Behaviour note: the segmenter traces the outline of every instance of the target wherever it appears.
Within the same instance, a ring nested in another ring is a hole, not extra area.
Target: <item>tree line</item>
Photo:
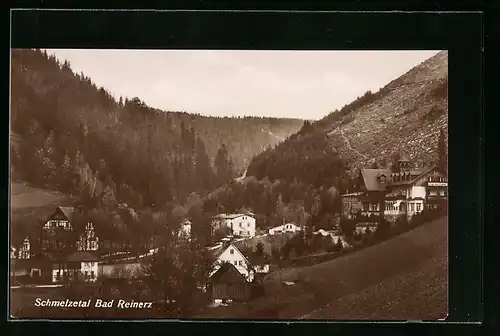
[[[63,62],[41,50],[12,50],[11,130],[21,137],[19,148],[11,147],[12,166],[22,178],[38,186],[48,187],[80,196],[90,208],[111,208],[118,202],[123,202],[138,208],[145,207],[160,208],[169,202],[184,203],[190,193],[195,192],[201,195],[234,178],[253,155],[266,146],[276,143],[263,129],[285,135],[301,125],[301,120],[245,117],[247,118],[217,118],[173,112],[164,112],[149,107],[137,97],[116,99],[103,87],[98,88],[84,73],[74,73],[68,61]]]

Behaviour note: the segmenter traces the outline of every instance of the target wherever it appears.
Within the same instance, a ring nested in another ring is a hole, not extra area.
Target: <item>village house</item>
[[[281,233],[290,232],[298,232],[302,230],[303,229],[299,226],[293,223],[288,223],[276,227],[270,228],[268,231],[270,235],[273,235]]]
[[[392,221],[403,215],[409,219],[414,215],[421,212],[424,208],[435,209],[446,205],[447,197],[447,175],[434,166],[425,170],[412,168],[408,159],[402,156],[393,172],[389,169],[361,169],[355,184],[353,192],[342,195],[343,215],[350,218],[362,215],[366,218],[383,214],[387,220]]]
[[[251,291],[251,285],[247,280],[236,268],[233,264],[225,263],[212,275],[210,282],[211,293],[213,302],[217,304],[228,302],[227,303],[235,301],[247,301],[250,299]]]
[[[252,269],[251,264],[247,257],[237,248],[232,244],[226,241],[224,241],[222,246],[214,252],[214,260],[211,276],[225,263],[229,263],[234,265],[237,270],[244,276],[247,281],[252,282],[254,278],[254,272]]]
[[[99,258],[97,254],[99,247],[99,241],[92,223],[88,222],[80,234],[75,230],[73,221],[77,213],[81,214],[81,209],[72,207],[58,207],[48,218],[42,226],[39,250],[32,251],[29,240],[25,240],[19,251],[24,262],[14,261],[15,270],[22,267],[30,278],[30,282],[39,283],[55,283],[69,281],[75,281],[94,282],[98,276],[98,270]]]
[[[10,252],[10,275],[19,277],[29,275],[30,271],[31,245],[30,241],[27,236],[20,245],[18,249],[14,246],[11,245]]]
[[[254,254],[246,255],[241,252],[236,246],[225,239],[222,246],[217,250],[213,252],[214,260],[210,277],[210,282],[212,285],[212,291],[213,299],[215,303],[225,300],[242,299],[242,296],[246,291],[249,284],[260,281],[262,277],[269,273],[270,269],[270,265],[268,259],[263,256],[258,256]],[[222,277],[226,272],[234,273],[234,269],[240,274],[239,276],[231,275],[226,282],[226,276]],[[238,284],[238,290],[235,289],[234,284]],[[238,279],[245,279],[244,283]],[[236,283],[232,282],[236,280]]]
[[[212,232],[222,227],[229,227],[231,230],[233,235],[237,236],[246,237],[254,237],[256,234],[256,221],[254,213],[246,212],[248,213],[232,214],[220,214],[212,217]]]

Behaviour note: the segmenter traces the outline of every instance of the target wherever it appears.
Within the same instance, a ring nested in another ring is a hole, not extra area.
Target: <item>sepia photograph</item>
[[[448,314],[448,52],[444,50],[268,50],[142,49],[10,49],[10,220],[9,308],[11,320],[124,319],[385,321],[444,320]]]

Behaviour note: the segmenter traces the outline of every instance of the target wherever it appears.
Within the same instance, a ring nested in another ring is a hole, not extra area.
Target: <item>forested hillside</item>
[[[138,98],[113,98],[105,88],[98,88],[85,74],[74,74],[68,61],[60,61],[42,50],[12,50],[11,77],[11,131],[15,134],[16,146],[11,146],[13,170],[17,177],[33,184],[81,196],[86,205],[111,209],[118,202],[124,202],[137,208],[146,207],[159,208],[168,203],[184,203],[191,192],[203,194],[230,180],[242,171],[251,157],[268,146],[273,146],[302,126],[302,120],[245,117],[247,118],[216,118],[177,112],[164,112],[148,107]]]

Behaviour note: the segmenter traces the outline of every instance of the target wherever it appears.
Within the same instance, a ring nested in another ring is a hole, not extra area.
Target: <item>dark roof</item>
[[[385,184],[380,183],[378,177],[382,175],[389,176],[390,174],[390,170],[388,169],[362,169],[361,172],[362,178],[367,191],[385,191],[386,188]]]
[[[249,253],[246,257],[252,265],[257,266],[265,265],[270,263],[268,258],[265,256],[261,256],[257,255],[254,251],[254,253]]]
[[[66,258],[66,260],[71,262],[72,261],[99,261],[99,258],[94,254],[90,252],[84,251],[79,251],[69,254]]]
[[[65,254],[61,253],[44,252],[40,252],[32,256],[31,259],[38,262],[51,261],[60,261],[65,259]]]
[[[212,218],[217,219],[232,219],[237,218],[243,216],[248,216],[252,217],[255,216],[254,214],[249,212],[244,212],[246,213],[230,214],[221,214],[213,216]]]
[[[211,280],[213,282],[221,282],[230,284],[234,284],[247,283],[247,281],[243,275],[235,268],[235,266],[229,263],[223,263],[219,269],[212,275]]]
[[[30,268],[34,268],[36,265],[35,261],[31,259],[13,259],[11,258],[10,260],[11,270],[18,270]]]
[[[75,209],[74,207],[64,207],[60,206],[58,207],[60,210],[69,221],[72,221],[73,217],[73,216]]]

